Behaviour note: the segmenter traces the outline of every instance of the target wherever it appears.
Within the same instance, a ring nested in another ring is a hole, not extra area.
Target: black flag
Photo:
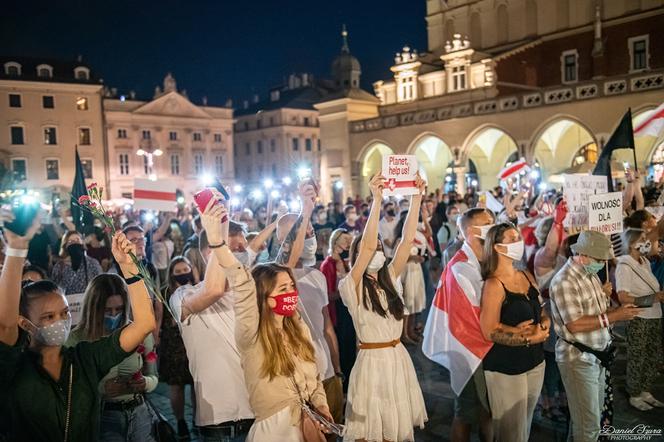
[[[87,210],[80,208],[77,204],[79,198],[83,195],[88,195],[87,188],[85,183],[83,167],[76,147],[75,154],[75,175],[71,193],[72,199],[70,208],[74,223],[78,231],[85,234],[93,231],[94,225],[94,216]]]
[[[624,115],[620,123],[603,148],[593,171],[593,175],[602,175],[607,176],[608,186],[608,192],[614,192],[613,186],[611,166],[611,159],[613,151],[619,149],[632,149],[635,153],[635,147],[633,131],[631,108]],[[634,166],[636,169],[636,162]]]

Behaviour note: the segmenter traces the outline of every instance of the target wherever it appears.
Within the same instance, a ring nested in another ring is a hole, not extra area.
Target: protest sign
[[[69,311],[71,315],[72,321],[72,328],[76,326],[81,320],[83,304],[85,296],[85,293],[81,293],[75,294],[66,295],[67,300],[69,307]]]
[[[174,211],[176,203],[176,185],[174,181],[164,180],[156,180],[140,179],[136,178],[134,181],[134,210]]]
[[[418,171],[418,162],[416,156],[412,155],[383,155],[382,172],[387,181],[384,191],[384,196],[402,195],[413,195],[419,192],[416,186],[415,181],[416,175]]]
[[[589,224],[588,221],[588,199],[590,195],[607,193],[608,189],[608,184],[605,176],[582,175],[564,174],[563,195],[567,203],[568,212],[563,225],[568,228],[574,228],[587,229]]]
[[[589,208],[588,216],[589,224],[589,229],[603,233],[607,235],[621,233],[623,230],[623,219],[622,196],[622,192],[613,192],[591,195],[588,196]]]

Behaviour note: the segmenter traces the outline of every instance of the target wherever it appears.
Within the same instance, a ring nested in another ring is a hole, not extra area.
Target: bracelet
[[[609,323],[608,315],[605,313],[603,313],[599,315],[600,324],[602,328],[608,328],[610,325],[610,321]]]
[[[8,246],[5,250],[5,256],[21,258],[26,258],[28,254],[28,249],[17,249],[9,247]]]
[[[222,240],[221,244],[215,245],[210,244],[209,247],[211,249],[220,248],[227,244],[225,240]]]
[[[143,277],[140,275],[136,275],[129,278],[125,278],[125,281],[127,285],[131,285],[132,284],[143,280]]]

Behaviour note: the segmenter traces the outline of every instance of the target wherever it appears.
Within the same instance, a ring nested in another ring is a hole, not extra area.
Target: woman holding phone
[[[661,304],[664,300],[664,295],[657,279],[652,272],[648,257],[653,246],[644,229],[627,228],[622,235],[623,255],[619,257],[615,273],[616,287],[621,304],[634,304],[638,307],[643,307],[643,311],[627,324],[627,336],[628,342],[626,388],[630,396],[629,403],[635,408],[641,411],[648,411],[654,407],[663,408],[664,403],[656,399],[650,391],[658,374],[658,367],[662,359],[662,311]]]

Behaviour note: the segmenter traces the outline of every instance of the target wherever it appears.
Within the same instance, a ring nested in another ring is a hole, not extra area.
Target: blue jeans
[[[246,438],[248,433],[239,434],[233,437],[228,436],[223,433],[219,430],[219,434],[214,434],[216,431],[208,429],[204,435],[202,433],[202,440],[205,442],[244,442]]]
[[[103,410],[101,418],[100,439],[103,442],[154,442],[155,440],[152,435],[153,417],[148,408],[147,404],[144,403],[130,411],[110,410]]]

